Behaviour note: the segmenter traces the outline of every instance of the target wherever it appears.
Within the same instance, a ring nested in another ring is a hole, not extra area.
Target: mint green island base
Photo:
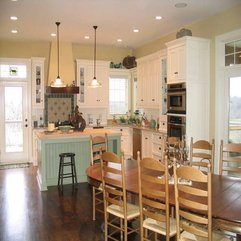
[[[87,129],[83,132],[74,132],[66,134],[58,133],[58,132],[51,134],[45,134],[45,132],[41,132],[37,133],[38,141],[37,151],[38,155],[38,165],[37,178],[39,186],[41,191],[44,191],[48,189],[48,186],[56,186],[58,183],[59,159],[59,154],[66,152],[71,152],[75,153],[75,162],[78,182],[87,182],[86,171],[90,164],[90,135],[103,135],[107,132],[108,142],[108,151],[112,151],[120,155],[120,134],[107,129]],[[72,178],[64,178],[64,184],[68,184],[72,183]],[[69,167],[65,167],[65,171],[69,172]]]

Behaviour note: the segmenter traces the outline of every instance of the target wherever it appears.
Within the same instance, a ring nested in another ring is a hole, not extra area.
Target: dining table
[[[226,222],[230,225],[238,227],[236,235],[236,240],[241,241],[241,179],[217,174],[212,174],[212,215],[214,219]],[[138,170],[137,161],[133,159],[125,159],[125,176],[126,188],[127,192],[133,194],[138,195]],[[86,173],[89,184],[96,186],[100,185],[101,179],[101,167],[100,163],[96,163],[86,169]],[[171,206],[175,206],[174,184],[169,184],[169,201]]]

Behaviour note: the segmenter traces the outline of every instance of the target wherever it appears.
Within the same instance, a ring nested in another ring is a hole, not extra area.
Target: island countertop
[[[75,138],[88,137],[91,135],[103,135],[107,134],[109,136],[117,135],[121,135],[122,134],[113,130],[104,128],[96,129],[91,128],[87,128],[82,132],[70,130],[68,133],[61,132],[60,130],[52,131],[54,132],[49,132],[45,130],[39,131],[38,130],[36,134],[38,138],[39,139],[41,140],[50,139]]]

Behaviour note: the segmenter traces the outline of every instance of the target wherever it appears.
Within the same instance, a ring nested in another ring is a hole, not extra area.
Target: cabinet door
[[[152,132],[148,131],[142,131],[142,158],[147,157],[152,157]]]
[[[138,63],[137,70],[137,80],[138,78],[137,87],[137,106],[140,108],[145,106],[147,101],[146,94],[147,96],[146,88],[145,90],[147,79],[146,79],[147,77],[148,67],[145,63],[141,62],[143,63]]]
[[[30,59],[32,60],[32,104],[33,108],[44,108],[44,60],[46,59],[42,58],[34,58]]]
[[[137,69],[137,77],[138,81],[137,86],[137,103],[138,107],[143,108],[154,108],[159,106],[160,96],[161,91],[160,88],[160,78],[161,80],[160,71],[161,69],[160,58],[151,58],[153,59],[149,59],[138,62]]]
[[[168,83],[172,83],[185,82],[186,78],[186,52],[185,54],[186,49],[184,45],[176,47],[169,49],[168,50],[168,77],[167,79]]]
[[[132,155],[132,150],[133,152],[132,146],[133,148],[132,141],[132,137],[133,133],[132,132],[132,128],[126,127],[121,127],[119,128],[111,128],[116,132],[120,132],[121,134],[121,151],[125,152],[124,153],[125,158],[131,157]]]
[[[94,76],[93,61],[81,60],[77,60],[77,83],[80,87],[80,94],[78,94],[78,104],[83,107],[108,107],[108,96],[109,68],[109,62],[107,61],[97,61],[96,64],[96,76],[100,81],[102,85],[102,87],[98,88],[94,88],[88,87],[88,85]]]
[[[148,93],[148,105],[150,105],[152,107],[158,107],[160,102],[161,89],[160,85],[161,77],[161,63],[159,58],[151,60],[150,59],[149,66],[149,72],[150,80],[149,87],[146,87],[150,90]]]

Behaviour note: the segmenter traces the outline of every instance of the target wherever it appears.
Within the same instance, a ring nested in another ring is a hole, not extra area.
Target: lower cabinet
[[[152,157],[152,133],[153,132],[149,131],[142,130],[142,151],[141,156],[142,158],[147,157]]]
[[[157,159],[161,161],[162,160],[164,156],[165,146],[165,134],[152,131],[144,130],[142,132],[142,158],[145,157],[151,157]]]
[[[133,129],[130,127],[112,127],[111,129],[117,132],[120,132],[121,134],[121,150],[124,154],[125,158],[127,158],[132,157],[133,149],[133,141],[132,143]]]

